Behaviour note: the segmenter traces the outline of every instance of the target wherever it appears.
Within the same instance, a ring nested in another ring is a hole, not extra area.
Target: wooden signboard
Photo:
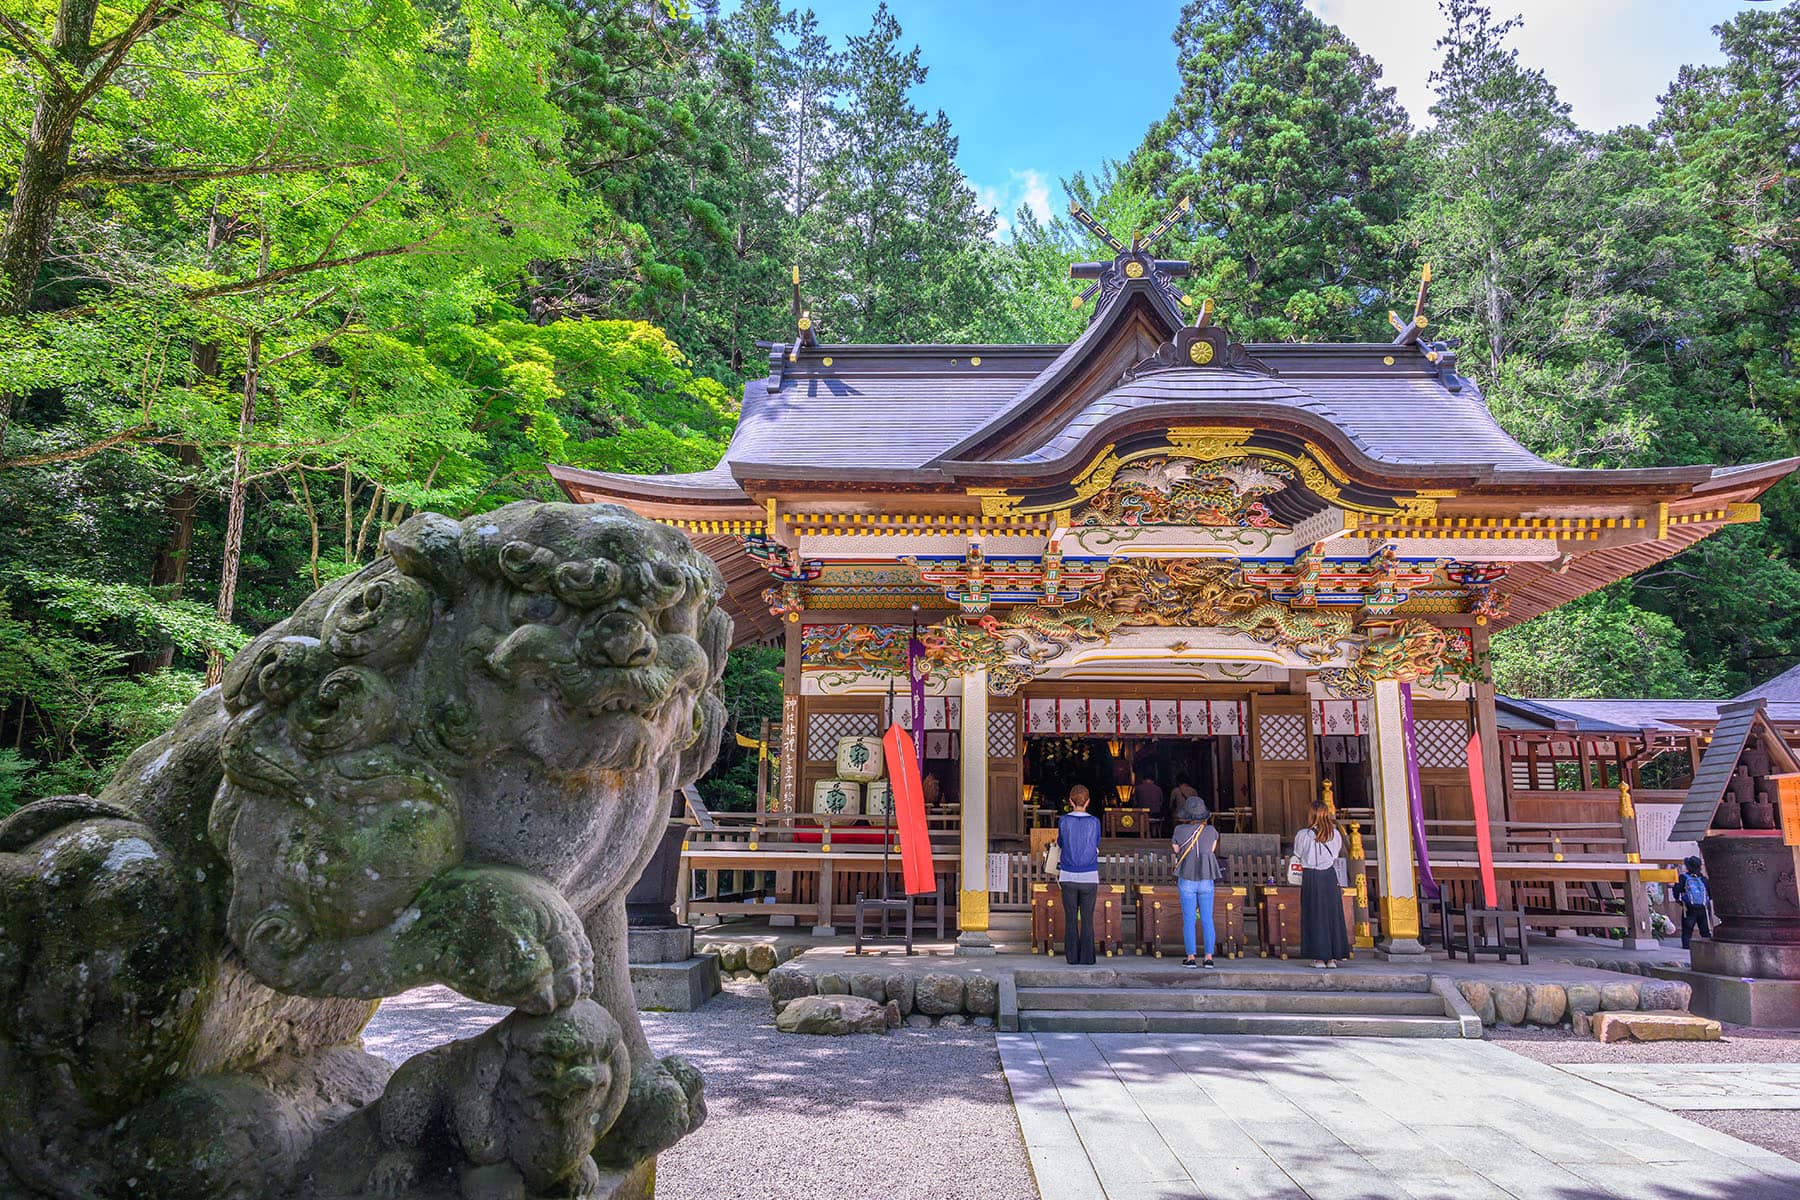
[[[1780,826],[1782,830],[1784,843],[1789,846],[1800,846],[1800,774],[1783,774],[1769,777],[1775,786],[1778,799]]]

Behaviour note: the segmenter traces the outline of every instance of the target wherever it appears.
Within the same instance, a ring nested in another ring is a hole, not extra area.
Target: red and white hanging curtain
[[[1372,705],[1369,701],[1321,699],[1314,701],[1315,732],[1325,736],[1363,736],[1369,733],[1369,722]]]
[[[1040,698],[1026,701],[1026,725],[1028,736],[1141,736],[1164,737],[1242,736],[1248,730],[1247,704],[1234,700],[1198,700],[1099,698],[1050,699]]]

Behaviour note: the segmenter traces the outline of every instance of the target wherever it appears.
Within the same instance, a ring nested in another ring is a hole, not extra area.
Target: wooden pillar
[[[804,749],[800,744],[800,708],[802,684],[802,625],[791,615],[784,625],[784,666],[778,787],[773,806],[776,811],[790,814],[796,811],[798,780]],[[794,872],[778,870],[775,874],[776,899],[779,904],[792,904],[794,892]],[[794,926],[797,922],[793,914],[779,914],[770,916],[770,926]]]
[[[1623,940],[1626,948],[1636,950],[1657,950],[1661,945],[1652,932],[1649,903],[1642,877],[1635,871],[1627,874],[1625,889],[1626,912],[1630,925]],[[1641,852],[1634,807],[1629,782],[1624,778],[1625,772],[1622,759],[1620,765],[1621,780],[1618,786],[1620,819],[1626,860],[1631,863],[1641,863]]]
[[[988,681],[986,668],[976,668],[962,675],[961,727],[960,878],[957,954],[995,954],[989,934],[989,896],[987,884],[988,822]]]
[[[1377,845],[1379,849],[1381,938],[1377,944],[1377,955],[1386,958],[1424,957],[1427,953],[1419,941],[1420,913],[1413,864],[1412,836],[1402,721],[1402,703],[1398,681],[1376,680],[1373,690],[1371,745],[1373,753],[1372,776]]]
[[[1487,765],[1485,780],[1485,797],[1490,822],[1503,822],[1507,819],[1505,791],[1510,762],[1503,760],[1501,753],[1495,704],[1496,690],[1490,678],[1474,686],[1474,717],[1480,742],[1483,762]],[[1476,662],[1483,665],[1488,661],[1488,633],[1484,626],[1475,626],[1470,631]],[[1481,803],[1482,797],[1473,797],[1476,803]]]

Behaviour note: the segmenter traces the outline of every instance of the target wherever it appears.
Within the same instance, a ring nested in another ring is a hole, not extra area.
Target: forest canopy
[[[0,812],[24,797],[96,789],[127,749],[162,730],[239,646],[314,588],[375,558],[383,531],[423,509],[462,514],[519,497],[555,498],[546,462],[639,472],[704,470],[721,456],[744,384],[792,325],[790,269],[797,264],[823,337],[840,341],[1064,341],[1078,332],[1066,268],[1101,249],[1072,220],[988,211],[959,167],[951,115],[918,106],[930,56],[882,4],[863,33],[834,44],[811,12],[750,0],[727,10],[678,0],[17,0],[0,16]],[[1444,0],[1431,111],[1407,114],[1373,60],[1295,0],[1193,0],[1176,21],[1178,91],[1142,138],[1062,185],[1114,228],[1148,227],[1182,195],[1195,202],[1161,248],[1196,264],[1189,286],[1246,340],[1381,339],[1425,262],[1434,266],[1433,316],[1508,431],[1548,460],[1586,467],[1748,462],[1793,454],[1800,302],[1800,3],[1745,13],[1716,29],[1720,62],[1681,69],[1646,127],[1582,130],[1545,76],[1509,45],[1516,22],[1472,0]],[[1762,524],[1730,528],[1666,564],[1496,638],[1496,681],[1518,695],[1729,695],[1800,660],[1800,504],[1788,484],[1768,496]],[[736,655],[727,691],[745,734],[779,696],[779,657],[753,649]],[[731,749],[710,785],[726,806],[748,801],[754,759]]]

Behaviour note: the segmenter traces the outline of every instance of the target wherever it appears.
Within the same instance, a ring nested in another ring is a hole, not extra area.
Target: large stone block
[[[676,926],[663,927],[632,927],[627,930],[628,950],[628,961],[633,964],[681,963],[693,957],[694,931],[692,926]]]
[[[910,1016],[914,1013],[917,982],[916,977],[904,972],[895,972],[886,978],[886,998],[896,1003],[902,1016]]]
[[[1692,987],[1684,982],[1651,978],[1645,980],[1640,989],[1640,1007],[1646,1010],[1687,1011],[1690,1007]]]
[[[775,968],[778,964],[777,954],[774,946],[766,943],[754,943],[747,947],[745,953],[745,968],[759,975],[764,975]]]
[[[1555,983],[1531,983],[1528,988],[1528,1004],[1526,1017],[1531,1024],[1548,1027],[1560,1025],[1567,1008],[1567,997],[1563,986]]]
[[[778,1015],[788,1002],[801,996],[816,994],[817,985],[813,977],[791,967],[784,966],[770,972],[765,981],[774,1010]]]
[[[776,1027],[780,1032],[837,1036],[862,1033],[881,1034],[889,1029],[889,1013],[886,1005],[852,995],[810,995],[791,999],[776,1018]]]
[[[721,968],[731,973],[745,968],[746,954],[746,948],[743,944],[734,942],[723,942],[718,945],[718,954]]]
[[[879,974],[864,972],[851,976],[849,983],[849,993],[881,1003],[886,1003],[887,997],[886,980]]]
[[[1601,1010],[1601,990],[1596,985],[1585,983],[1569,984],[1565,989],[1567,1007],[1573,1013],[1591,1015]]]
[[[1641,984],[1634,982],[1605,983],[1599,987],[1601,1011],[1630,1011],[1640,1007],[1640,996]]]
[[[1622,1011],[1604,1011],[1593,1020],[1594,1036],[1601,1042],[1688,1040],[1720,1040],[1722,1033],[1719,1021],[1681,1012]]]
[[[685,1012],[697,1010],[721,990],[721,977],[716,956],[700,955],[679,963],[644,963],[630,965],[631,983],[637,1006],[641,1011],[670,1011]]]
[[[962,977],[954,974],[935,972],[924,975],[918,982],[915,999],[915,1011],[932,1016],[940,1016],[961,1011],[963,1005],[964,983]]]
[[[972,975],[965,981],[963,1007],[967,1014],[993,1016],[998,1012],[998,981],[992,977],[980,975]]]
[[[1529,999],[1527,987],[1524,983],[1506,982],[1493,987],[1493,996],[1497,1021],[1510,1025],[1518,1025],[1524,1023],[1528,1007]]]

